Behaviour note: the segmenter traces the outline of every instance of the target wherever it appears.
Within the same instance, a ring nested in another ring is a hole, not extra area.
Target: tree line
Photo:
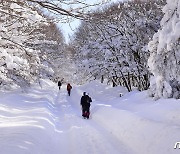
[[[74,50],[74,56],[75,60],[81,71],[83,70],[84,75],[88,77],[88,79],[99,79],[103,82],[106,78],[108,82],[112,82],[113,86],[122,85],[126,87],[128,91],[132,91],[132,87],[136,87],[140,90],[148,90],[150,83],[150,76],[151,74],[148,69],[147,63],[150,53],[147,47],[148,43],[160,27],[160,20],[162,19],[163,15],[161,8],[166,3],[164,1],[149,0],[151,1],[133,1],[116,3],[109,6],[105,8],[97,10],[91,14],[91,19],[89,22],[83,21],[74,36],[72,43]]]
[[[168,0],[136,0],[113,3],[109,5],[103,5],[103,3],[89,4],[79,1],[73,1],[59,0],[55,1],[47,0],[0,0],[0,88],[10,88],[12,84],[25,88],[41,78],[49,78],[55,81],[59,78],[66,77],[68,81],[73,79],[78,83],[83,83],[92,80],[100,80],[103,82],[112,83],[112,86],[125,86],[129,93],[135,87],[140,91],[149,89],[150,95],[157,99],[162,97],[169,98],[169,97],[180,98],[180,57],[180,43],[179,18],[180,0],[173,0],[173,4]],[[69,44],[66,44],[63,34],[56,23],[60,21],[65,23],[74,19],[81,19],[81,25],[78,27]],[[94,12],[88,9],[93,6],[98,7]]]

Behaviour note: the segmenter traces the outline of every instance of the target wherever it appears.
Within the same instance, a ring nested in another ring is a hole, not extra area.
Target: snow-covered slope
[[[155,102],[148,97],[146,92],[142,92],[134,91],[128,94],[125,89],[121,87],[112,88],[109,86],[94,82],[81,86],[73,86],[71,97],[67,96],[66,85],[63,85],[62,89],[59,92],[57,85],[52,83],[49,81],[41,81],[42,89],[36,85],[30,89],[28,93],[21,93],[20,91],[10,92],[0,92],[0,144],[1,154],[67,154],[77,154],[81,153],[86,154],[98,154],[102,153],[109,154],[172,154],[180,152],[178,148],[174,150],[174,146],[176,142],[180,141],[180,101],[172,99],[161,99]],[[81,114],[80,99],[83,91],[87,91],[93,100],[91,107],[91,115],[89,120],[82,119]],[[123,93],[123,97],[119,97],[119,93]]]

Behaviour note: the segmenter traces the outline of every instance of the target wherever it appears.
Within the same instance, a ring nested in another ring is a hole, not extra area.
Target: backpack
[[[90,98],[87,94],[87,103],[93,102],[92,101],[91,96]]]
[[[72,88],[72,87],[69,83],[67,86],[67,90],[71,90]]]

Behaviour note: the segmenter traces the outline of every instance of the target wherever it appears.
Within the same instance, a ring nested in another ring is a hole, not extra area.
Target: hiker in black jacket
[[[61,89],[62,83],[63,82],[59,81],[58,82],[59,91]]]
[[[63,81],[64,79],[63,77],[59,82],[58,80],[58,85],[60,91],[62,84],[65,82]]]
[[[90,102],[92,102],[91,96],[90,98],[86,93],[87,92],[83,92],[83,96],[81,98],[82,114],[82,115],[84,118],[85,120],[85,118],[89,119],[90,111],[90,104],[91,106]]]

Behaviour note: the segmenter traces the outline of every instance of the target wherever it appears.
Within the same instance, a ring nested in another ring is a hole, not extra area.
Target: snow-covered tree
[[[170,98],[168,97],[180,98],[180,0],[167,0],[167,4],[165,5],[163,9],[164,15],[163,19],[161,21],[161,27],[158,32],[154,35],[153,40],[149,43],[150,57],[148,61],[148,66],[149,64],[150,69],[154,76],[151,83],[151,95],[155,97],[155,99],[162,98],[160,97]]]
[[[32,34],[33,31],[38,28],[41,23],[46,23],[46,19],[39,14],[35,9],[26,2],[22,0],[14,0],[10,1],[1,1],[0,6],[0,63],[0,79],[1,87],[5,87],[14,83],[22,87],[29,85],[31,81],[35,80],[35,76],[38,74],[40,65],[40,60],[38,55],[38,51],[35,51],[25,46],[25,43],[34,36]]]
[[[39,55],[42,64],[43,62],[44,66],[45,67],[42,67],[40,76],[38,77],[45,77],[45,76],[52,79],[57,77],[54,76],[62,76],[58,73],[59,65],[63,66],[62,65],[62,61],[66,54],[66,46],[64,37],[61,31],[57,26],[57,25],[50,20],[49,17],[46,17],[48,21],[48,24],[46,25],[40,25],[38,29],[37,29],[32,32],[34,36],[37,36],[27,42],[26,43],[27,46],[39,51],[40,51],[38,55]],[[49,68],[53,69],[49,73],[48,68]],[[37,35],[37,34],[41,34],[42,35]]]
[[[64,53],[66,47],[62,34],[55,25],[47,20],[48,16],[52,15],[57,18],[53,21],[58,21],[65,22],[70,21],[74,18],[83,19],[87,19],[88,15],[84,12],[90,10],[87,8],[97,5],[102,5],[101,1],[95,4],[90,4],[85,2],[70,0],[71,1],[61,0],[54,1],[48,0],[1,0],[0,3],[0,87],[5,87],[5,85],[8,87],[13,83],[22,87],[26,86],[40,77],[51,72],[49,66],[53,67],[56,76],[64,76],[58,73],[62,65],[66,64],[67,67],[70,62],[65,60],[67,58],[71,59],[70,57],[66,57],[70,52]],[[47,16],[43,15],[42,11],[48,15]]]
[[[132,86],[138,87],[139,90],[143,90],[148,88],[149,84],[149,72],[147,66],[147,60],[149,56],[149,53],[147,49],[147,45],[149,41],[160,26],[160,21],[162,17],[162,12],[159,8],[163,3],[165,1],[150,1],[146,2],[142,1],[134,1],[130,2],[115,4],[103,10],[92,13],[93,21],[89,23],[84,21],[76,33],[75,38],[76,57],[81,70],[84,69],[90,77],[99,78],[106,78],[112,81],[114,86],[119,84],[126,86],[129,91],[131,91]]]

